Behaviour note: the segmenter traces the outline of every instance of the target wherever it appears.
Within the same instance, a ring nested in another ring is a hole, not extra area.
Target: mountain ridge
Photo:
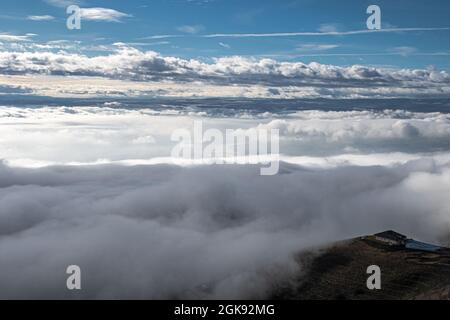
[[[277,288],[271,298],[276,299],[301,300],[361,300],[450,299],[450,251],[443,247],[437,252],[431,252],[409,249],[404,245],[393,245],[379,240],[373,235],[338,242],[327,248],[318,251],[298,254],[298,261],[303,267],[303,271],[281,288]],[[367,266],[376,265],[381,268],[381,281],[382,285],[380,290],[369,290],[366,285],[367,278],[371,275],[367,273]]]

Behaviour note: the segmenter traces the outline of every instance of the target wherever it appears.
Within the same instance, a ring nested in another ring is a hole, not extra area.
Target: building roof
[[[415,240],[408,240],[405,246],[406,248],[411,249],[424,251],[435,252],[436,252],[443,248],[442,247],[431,244],[426,243],[417,241]]]
[[[406,236],[391,230],[390,230],[375,234],[376,237],[378,237],[396,241],[406,241],[407,239],[407,237]]]

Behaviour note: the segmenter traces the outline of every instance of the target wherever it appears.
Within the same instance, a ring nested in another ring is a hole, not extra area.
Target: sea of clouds
[[[84,107],[0,108],[0,234],[0,298],[94,298],[127,298],[150,299],[179,298],[267,298],[276,287],[287,285],[292,277],[304,271],[297,258],[300,252],[325,246],[335,241],[391,229],[425,241],[448,244],[450,232],[450,145],[450,116],[445,113],[418,113],[399,110],[326,112],[322,111],[302,111],[285,114],[270,113],[254,116],[243,114],[232,117],[215,117],[204,113],[175,110],[128,109],[117,107]],[[259,165],[177,165],[170,159],[171,133],[178,128],[190,128],[194,120],[202,120],[207,128],[231,129],[276,128],[280,130],[282,162],[277,176],[260,176]],[[66,289],[66,266],[76,264],[82,268],[82,291],[72,293]]]
[[[331,111],[327,112],[314,110],[285,113],[269,112],[253,115],[243,111],[236,111],[233,116],[216,116],[207,110],[199,111],[188,109],[124,109],[120,105],[115,107],[48,107],[34,108],[0,107],[0,144],[2,153],[0,157],[12,165],[29,166],[35,167],[53,164],[87,164],[120,162],[137,163],[173,163],[168,158],[177,142],[171,141],[171,134],[178,129],[192,130],[195,121],[202,121],[205,130],[209,128],[242,130],[261,129],[280,129],[281,156],[284,161],[291,162],[312,158],[319,163],[325,160],[364,158],[368,160],[374,156],[378,162],[381,158],[390,159],[399,163],[429,155],[442,158],[450,149],[450,114],[438,112],[424,113],[399,110],[365,111]]]

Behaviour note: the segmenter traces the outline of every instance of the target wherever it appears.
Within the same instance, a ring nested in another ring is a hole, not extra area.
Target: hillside
[[[306,270],[290,283],[283,288],[276,290],[273,299],[401,299],[450,299],[450,255],[442,253],[433,253],[409,250],[402,247],[396,247],[383,244],[371,237],[365,237],[339,243],[330,248],[322,250],[319,254],[315,253],[306,253],[299,256],[299,261],[306,265]],[[367,277],[366,270],[369,265],[378,265],[381,269],[382,290],[367,290],[366,283]]]

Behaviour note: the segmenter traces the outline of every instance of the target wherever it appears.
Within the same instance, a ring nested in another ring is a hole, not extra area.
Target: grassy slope
[[[312,258],[307,254],[300,257],[301,261],[309,260],[306,274],[299,275],[289,286],[277,290],[272,298],[279,299],[430,299],[450,299],[450,257],[429,253],[413,251],[386,246],[375,241],[370,238],[346,241],[326,250],[319,256]],[[367,277],[366,270],[369,265],[379,265],[382,272],[382,290],[371,291],[367,289],[366,284]]]

